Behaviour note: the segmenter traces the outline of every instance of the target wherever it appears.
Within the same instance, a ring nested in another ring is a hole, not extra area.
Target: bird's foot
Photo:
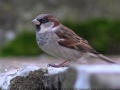
[[[53,67],[59,68],[62,67],[66,67],[70,66],[65,64],[69,61],[66,60],[65,61],[58,65],[52,64],[48,64],[48,66]]]
[[[48,67],[52,67],[59,68],[64,67],[68,67],[70,65],[66,65],[62,64],[64,65],[59,64],[59,65],[52,64],[48,64]]]

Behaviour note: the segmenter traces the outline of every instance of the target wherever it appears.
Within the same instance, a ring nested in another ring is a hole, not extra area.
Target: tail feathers
[[[103,60],[108,63],[113,64],[118,64],[105,56],[101,54],[98,54],[97,57],[102,60]]]

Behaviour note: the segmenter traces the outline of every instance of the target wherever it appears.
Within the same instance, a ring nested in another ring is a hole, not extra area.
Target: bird
[[[64,62],[58,65],[58,67],[64,65],[65,62],[71,61],[76,62],[76,61],[85,57],[89,57],[91,56],[97,58],[99,58],[99,60],[102,60],[106,62],[112,64],[113,64],[117,63],[107,57],[98,52],[94,49],[91,46],[86,39],[83,38],[79,36],[74,32],[70,29],[62,24],[61,24],[57,18],[50,14],[40,14],[31,21],[36,27],[36,37],[37,45],[45,52],[53,56],[58,58],[66,60]]]

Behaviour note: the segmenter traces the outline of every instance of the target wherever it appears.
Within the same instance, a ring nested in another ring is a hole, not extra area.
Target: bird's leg
[[[70,65],[66,65],[64,64],[68,62],[68,60],[65,60],[65,61],[61,63],[58,65],[48,64],[48,66],[60,68],[58,67],[68,67]]]

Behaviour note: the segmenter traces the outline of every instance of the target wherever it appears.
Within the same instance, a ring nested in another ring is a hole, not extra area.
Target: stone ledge
[[[54,68],[50,67],[46,68],[42,68],[35,66],[29,66],[17,69],[11,70],[7,72],[0,74],[0,84],[1,90],[38,90],[45,89],[50,90],[59,89],[57,90],[64,89],[102,89],[120,89],[120,84],[119,86],[120,80],[120,66],[118,65],[73,65],[73,66],[66,68]]]
[[[66,77],[67,77],[65,81],[62,83],[64,83],[62,87],[63,88],[67,88],[71,87],[69,88],[84,89],[98,89],[96,90],[101,89],[120,89],[120,84],[119,86],[120,80],[120,66],[118,65],[82,65],[80,66],[74,66],[69,68],[65,73],[66,73]],[[73,82],[70,82],[71,80],[70,81],[71,75],[72,74],[75,72],[74,76],[71,78],[75,81]],[[71,83],[67,84],[69,82]]]

